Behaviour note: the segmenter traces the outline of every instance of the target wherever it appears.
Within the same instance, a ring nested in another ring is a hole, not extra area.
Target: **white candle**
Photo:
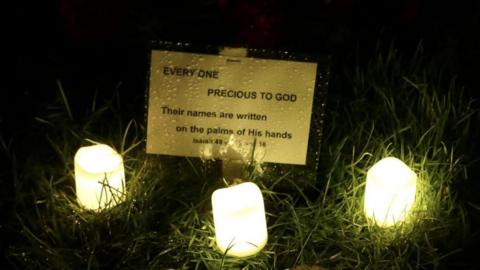
[[[367,174],[367,178],[364,203],[364,210],[367,217],[372,220],[378,225],[384,227],[391,226],[406,219],[412,207],[415,200],[416,186],[416,182],[417,176],[410,168],[399,159],[392,157],[387,157],[374,164]]]
[[[221,252],[231,256],[242,257],[253,255],[263,249],[267,242],[268,237],[266,221],[263,198],[260,190],[257,185],[251,182],[247,182],[234,186],[216,190],[212,195],[212,200],[213,214],[216,238],[217,245]]]
[[[124,200],[125,196],[125,181],[123,159],[117,152],[107,145],[99,144],[80,148],[77,152],[74,159],[75,163],[75,177],[77,200],[82,207],[93,210],[99,210],[111,207]]]

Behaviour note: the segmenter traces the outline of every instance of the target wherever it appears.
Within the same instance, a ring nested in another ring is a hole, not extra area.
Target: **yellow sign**
[[[147,153],[181,156],[237,159],[236,155],[245,156],[248,152],[240,149],[255,150],[255,158],[267,162],[304,165],[306,159],[317,64],[315,63],[199,54],[154,50],[151,56],[151,68],[148,107]],[[228,150],[233,143],[236,151]]]

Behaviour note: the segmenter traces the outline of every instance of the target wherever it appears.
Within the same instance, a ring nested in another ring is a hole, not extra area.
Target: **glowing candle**
[[[397,223],[405,220],[415,201],[416,185],[417,176],[408,166],[398,159],[391,157],[387,157],[374,164],[367,174],[367,178],[364,205],[364,209],[366,216],[380,226],[384,227],[391,226]]]
[[[263,198],[260,190],[256,184],[250,182],[246,182],[235,186],[219,189],[213,193],[212,198],[213,214],[217,245],[220,250],[228,255],[238,257],[246,257],[257,253],[266,245],[268,236],[266,222]]]
[[[77,152],[74,159],[75,163],[75,177],[77,200],[82,207],[93,210],[99,210],[116,205],[124,199],[125,180],[124,173],[123,159],[117,152],[107,145],[99,144],[80,148]]]

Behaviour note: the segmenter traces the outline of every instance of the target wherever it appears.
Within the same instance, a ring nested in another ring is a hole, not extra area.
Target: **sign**
[[[161,50],[153,50],[151,56],[150,86],[148,102],[147,153],[181,156],[203,157],[206,150],[212,158],[233,158],[226,149],[233,142],[241,148],[254,150],[257,158],[264,162],[304,165],[306,160],[317,67],[316,63],[279,60],[270,60],[245,57],[199,54]]]

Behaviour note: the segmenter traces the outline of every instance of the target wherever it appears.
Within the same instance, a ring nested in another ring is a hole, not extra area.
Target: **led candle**
[[[391,226],[397,223],[405,220],[415,201],[416,185],[417,176],[410,168],[399,159],[392,157],[386,157],[375,164],[368,170],[367,177],[364,205],[364,209],[366,216],[380,226],[385,227]]]
[[[77,200],[82,207],[93,210],[99,210],[113,206],[124,200],[124,196],[125,182],[123,160],[119,154],[109,146],[102,144],[79,148],[74,158],[75,166],[75,177]]]
[[[251,182],[246,182],[235,186],[219,189],[213,193],[212,198],[213,215],[217,245],[221,252],[231,256],[240,257],[244,257],[256,254],[266,245],[268,236],[263,199],[261,192],[258,186]]]

